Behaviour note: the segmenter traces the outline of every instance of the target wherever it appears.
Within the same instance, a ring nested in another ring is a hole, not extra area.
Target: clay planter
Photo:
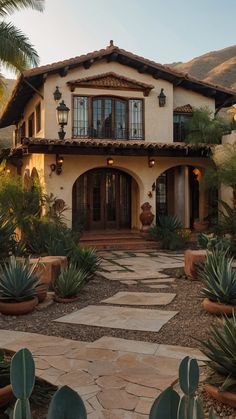
[[[79,296],[74,297],[70,298],[62,298],[56,295],[55,294],[53,298],[55,302],[62,303],[66,304],[69,303],[75,302],[79,300]]]
[[[0,407],[6,406],[8,403],[14,400],[14,397],[11,385],[8,385],[0,389]]]
[[[141,206],[142,212],[139,217],[142,224],[142,231],[147,231],[149,230],[154,218],[154,214],[151,211],[151,205],[147,202],[146,202]]]
[[[194,222],[193,226],[195,231],[202,232],[207,230],[209,226],[209,222],[207,221],[194,221]]]
[[[38,299],[39,298],[35,297],[32,299],[27,301],[10,303],[8,302],[0,301],[0,311],[2,314],[9,315],[21,315],[29,313],[33,310],[38,303]]]
[[[236,312],[236,306],[232,305],[217,303],[219,302],[214,302],[210,300],[207,298],[206,297],[203,301],[203,308],[208,312],[212,314],[218,315],[225,314],[231,316],[232,316],[234,311]]]
[[[205,392],[213,398],[220,402],[225,404],[234,408],[236,408],[236,393],[225,391],[221,392],[218,388],[214,386],[209,384],[205,384],[204,387]]]

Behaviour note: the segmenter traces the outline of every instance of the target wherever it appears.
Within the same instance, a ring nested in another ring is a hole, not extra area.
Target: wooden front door
[[[73,226],[83,224],[84,228],[89,230],[108,229],[130,228],[131,222],[131,177],[125,173],[114,169],[96,169],[88,172],[80,177],[76,182],[73,189]]]

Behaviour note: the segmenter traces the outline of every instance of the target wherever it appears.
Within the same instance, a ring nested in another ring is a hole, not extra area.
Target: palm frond
[[[36,51],[29,41],[27,37],[16,27],[10,23],[0,22],[0,64],[6,68],[15,71],[22,71],[33,66],[37,66],[39,63],[39,57]]]
[[[17,11],[19,11],[23,9],[30,8],[34,10],[42,12],[44,9],[45,1],[43,0],[0,0],[0,16],[2,17],[6,17],[4,16],[9,15]]]

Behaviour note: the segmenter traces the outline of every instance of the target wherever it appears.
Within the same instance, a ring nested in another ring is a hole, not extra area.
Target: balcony
[[[129,140],[144,140],[143,133],[143,128],[141,124],[141,126],[129,129],[104,127],[99,128],[89,127],[80,128],[76,127],[73,127],[73,138],[87,138],[96,139]]]

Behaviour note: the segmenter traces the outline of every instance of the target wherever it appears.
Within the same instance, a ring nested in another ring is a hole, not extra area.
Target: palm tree
[[[16,27],[12,23],[4,21],[4,18],[10,15],[14,12],[26,8],[31,8],[34,10],[43,11],[44,7],[44,0],[0,0],[0,22],[0,67],[12,70],[15,72],[21,72],[33,66],[39,65],[39,58],[37,52],[24,34]],[[2,77],[0,79],[0,90],[3,91],[4,85]]]

